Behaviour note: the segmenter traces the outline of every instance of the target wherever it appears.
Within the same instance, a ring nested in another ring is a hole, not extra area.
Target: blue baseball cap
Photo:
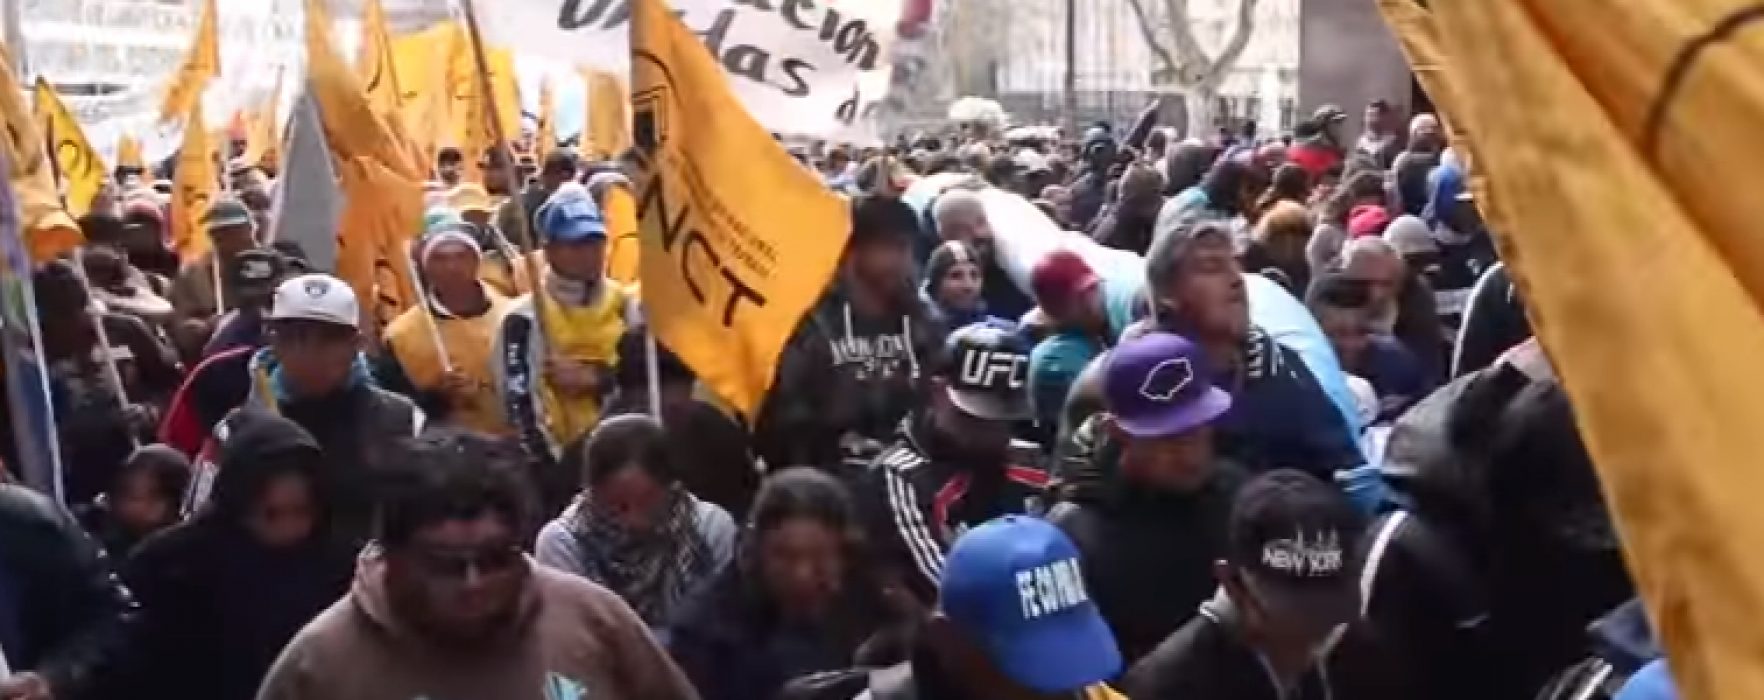
[[[944,615],[984,650],[994,665],[1011,680],[1040,693],[1059,693],[1074,691],[1114,678],[1124,665],[1113,635],[1086,590],[1077,548],[1065,534],[1047,521],[1013,514],[989,521],[958,537],[944,562],[940,606]]]
[[[580,184],[571,182],[560,186],[535,213],[536,224],[545,242],[580,242],[592,240],[604,240],[607,236],[605,221],[600,209],[586,189]]]
[[[1104,368],[1104,399],[1115,423],[1130,436],[1141,438],[1173,437],[1210,423],[1230,409],[1233,400],[1228,393],[1215,387],[1207,377],[1208,365],[1199,347],[1181,336],[1164,332],[1153,332],[1123,342],[1110,353]]]

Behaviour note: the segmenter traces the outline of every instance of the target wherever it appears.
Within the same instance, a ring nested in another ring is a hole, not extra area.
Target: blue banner
[[[43,350],[38,316],[31,283],[32,263],[27,251],[16,197],[7,178],[0,176],[0,256],[4,256],[4,265],[0,265],[0,355],[3,359],[7,398],[12,432],[19,464],[7,465],[29,485],[65,504],[63,473],[56,424]],[[11,172],[4,156],[0,154],[0,173]]]

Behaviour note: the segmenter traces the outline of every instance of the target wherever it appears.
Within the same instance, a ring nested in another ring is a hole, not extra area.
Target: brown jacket
[[[267,675],[257,698],[266,700],[697,700],[696,692],[628,606],[614,594],[589,581],[534,564],[517,623],[508,630],[507,641],[468,653],[450,652],[432,645],[392,615],[383,584],[383,562],[372,553],[362,557],[351,593],[318,616],[292,640]]]

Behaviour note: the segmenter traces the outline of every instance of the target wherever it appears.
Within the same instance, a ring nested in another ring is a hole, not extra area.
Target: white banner
[[[870,116],[887,93],[892,66],[890,59],[904,0],[669,0],[688,27],[697,33],[723,66],[734,90],[760,124],[775,132],[858,141],[874,140]],[[487,43],[629,77],[629,0],[476,0]]]

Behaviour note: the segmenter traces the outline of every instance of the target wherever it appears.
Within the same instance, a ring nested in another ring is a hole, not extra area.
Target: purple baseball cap
[[[1104,385],[1105,402],[1116,424],[1132,437],[1153,438],[1176,436],[1212,422],[1232,406],[1232,397],[1215,386],[1207,376],[1208,365],[1198,346],[1177,334],[1154,332],[1123,342],[1111,351],[1105,368]]]

